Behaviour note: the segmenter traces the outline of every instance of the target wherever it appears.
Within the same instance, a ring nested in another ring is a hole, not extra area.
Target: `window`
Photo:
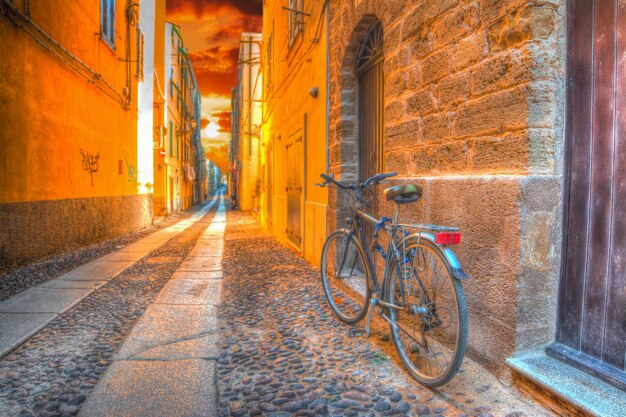
[[[289,48],[293,45],[298,35],[302,32],[303,20],[303,9],[304,0],[289,0],[289,34],[288,32],[289,40]]]
[[[101,0],[101,31],[100,35],[102,40],[113,49],[115,49],[115,0]]]
[[[170,156],[173,156],[173,124],[170,120],[169,127],[169,140]]]
[[[137,27],[137,35],[136,39],[137,43],[137,59],[136,72],[136,76],[139,81],[143,81],[144,77],[143,69],[144,51],[144,37],[142,31]]]

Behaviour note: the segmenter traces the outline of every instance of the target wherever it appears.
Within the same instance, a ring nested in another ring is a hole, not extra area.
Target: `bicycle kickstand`
[[[379,307],[378,299],[377,298],[373,298],[371,299],[370,300],[370,307],[367,314],[366,323],[366,336],[369,337],[370,335],[370,330],[371,316],[373,312],[376,307]]]

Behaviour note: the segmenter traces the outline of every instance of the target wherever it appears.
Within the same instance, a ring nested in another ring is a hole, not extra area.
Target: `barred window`
[[[304,4],[304,0],[289,0],[289,30],[288,34],[289,38],[289,48],[293,45],[298,35],[302,32],[304,23],[303,16]]]
[[[102,40],[113,49],[115,49],[115,0],[101,0],[101,29],[100,33]]]
[[[137,46],[136,50],[137,50],[136,76],[139,81],[143,81],[144,77],[143,67],[144,55],[144,36],[141,30],[137,27],[137,37],[136,35]]]
[[[267,53],[266,57],[267,61],[267,74],[265,75],[266,79],[267,89],[271,89],[272,85],[273,56],[272,52],[273,46],[273,31],[269,37],[267,45]]]

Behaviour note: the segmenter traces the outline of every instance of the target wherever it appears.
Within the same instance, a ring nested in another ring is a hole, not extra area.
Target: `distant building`
[[[160,110],[162,123],[156,130],[159,140],[155,142],[160,152],[155,155],[154,166],[155,185],[154,189],[155,215],[162,216],[177,211],[187,209],[204,198],[199,184],[198,173],[205,175],[203,168],[204,150],[200,142],[200,95],[191,63],[178,26],[168,22],[165,26],[164,59],[164,79],[163,104]],[[197,166],[202,167],[198,171]]]
[[[262,94],[263,82],[261,70],[261,53],[262,35],[254,33],[243,33],[240,42],[238,68],[238,86],[233,90],[232,103],[233,127],[230,151],[231,163],[231,179],[234,179],[234,188],[238,206],[241,210],[250,211],[260,216],[262,203],[261,186],[261,135],[262,113]]]
[[[149,112],[151,107],[149,94],[137,87],[151,70],[144,64],[151,52],[154,10],[156,1],[129,2],[120,0],[63,3],[22,1],[0,2],[0,49],[2,78],[0,82],[0,168],[0,264],[23,263],[78,246],[122,234],[152,223],[152,204],[150,170],[151,146],[143,131],[150,128],[149,116],[138,118],[139,105]]]

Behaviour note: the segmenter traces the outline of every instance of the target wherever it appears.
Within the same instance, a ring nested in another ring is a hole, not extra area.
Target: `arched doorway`
[[[371,26],[359,49],[356,59],[356,71],[358,78],[359,91],[358,96],[358,119],[359,123],[358,152],[358,168],[359,182],[375,174],[382,171],[384,122],[383,118],[384,104],[384,74],[383,31],[380,21],[375,21]],[[377,216],[377,196],[375,193],[372,202],[372,213]]]

